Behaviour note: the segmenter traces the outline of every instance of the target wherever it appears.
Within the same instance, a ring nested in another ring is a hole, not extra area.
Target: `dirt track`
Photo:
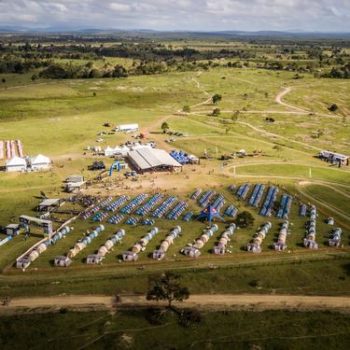
[[[245,294],[239,295],[227,294],[221,295],[217,294],[213,295],[192,295],[189,300],[181,303],[181,307],[194,307],[213,310],[226,308],[257,310],[277,309],[294,310],[328,310],[332,309],[346,311],[350,311],[350,297],[343,296],[309,296],[287,295],[258,295]],[[5,306],[0,306],[0,313],[24,309],[34,309],[51,308],[55,309],[64,307],[69,308],[92,309],[99,307],[110,309],[114,306],[114,300],[112,296],[90,295],[77,295],[73,296],[37,297],[31,298],[16,298],[10,301],[9,305]],[[121,300],[117,303],[117,307],[138,307],[158,305],[163,304],[152,301],[147,301],[144,296],[121,296]]]

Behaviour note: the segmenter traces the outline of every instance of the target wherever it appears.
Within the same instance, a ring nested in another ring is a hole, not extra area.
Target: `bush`
[[[166,319],[165,314],[166,316],[166,310],[159,308],[147,308],[145,312],[145,318],[150,324],[155,325],[161,325],[165,323]]]
[[[332,112],[336,112],[338,110],[338,106],[335,104],[333,104],[327,109]]]
[[[190,113],[191,109],[189,105],[185,105],[183,108],[183,112],[188,113]]]
[[[212,113],[212,116],[219,116],[221,114],[221,110],[219,108],[215,108]]]
[[[247,228],[253,226],[255,220],[251,213],[247,211],[243,211],[237,215],[236,222],[237,226],[243,228]]]
[[[200,312],[198,310],[194,309],[184,309],[179,315],[179,324],[184,327],[188,327],[192,325],[192,324],[199,323],[202,321],[202,316]]]

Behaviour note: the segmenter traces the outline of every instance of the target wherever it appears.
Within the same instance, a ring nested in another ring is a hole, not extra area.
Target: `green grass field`
[[[152,314],[150,310],[127,310],[119,311],[113,315],[102,311],[89,313],[69,312],[62,310],[61,312],[36,315],[9,316],[0,318],[0,331],[2,335],[2,346],[3,350],[28,348],[43,349],[48,347],[59,348],[65,347],[91,349],[113,348],[124,349],[143,349],[148,346],[154,349],[182,349],[186,348],[197,349],[209,348],[214,349],[221,349],[231,347],[238,349],[256,348],[303,349],[317,348],[323,349],[335,348],[347,350],[350,342],[349,333],[349,315],[329,312],[292,312],[270,311],[260,312],[238,311],[206,312],[201,314],[200,322],[193,323],[186,327],[181,325],[178,317],[169,312],[156,320],[159,324],[152,324]],[[41,338],[45,334],[45,339]]]
[[[38,80],[32,82],[29,75],[3,75],[7,82],[0,86],[0,140],[19,139],[23,142],[25,153],[31,155],[41,153],[52,157],[55,165],[50,172],[26,174],[0,174],[0,224],[4,226],[17,220],[20,214],[33,214],[41,190],[51,197],[62,196],[61,188],[63,179],[74,173],[83,173],[89,180],[95,176],[86,168],[96,158],[90,154],[83,155],[84,147],[95,145],[98,133],[104,130],[103,123],[108,122],[115,124],[138,122],[148,137],[167,149],[180,148],[200,156],[207,151],[213,159],[206,161],[196,168],[186,168],[181,175],[153,176],[161,190],[185,197],[196,187],[215,188],[224,194],[228,202],[252,212],[255,218],[255,226],[248,230],[239,230],[231,242],[232,253],[222,258],[214,258],[210,251],[216,241],[216,237],[209,241],[197,263],[180,255],[179,250],[200,235],[204,225],[198,223],[182,224],[185,233],[170,249],[165,262],[154,264],[148,255],[158,246],[165,235],[178,222],[159,221],[160,233],[140,256],[139,265],[144,264],[150,272],[170,268],[188,268],[213,264],[221,266],[254,263],[262,259],[267,262],[291,262],[293,256],[305,256],[305,260],[317,258],[324,259],[322,270],[313,271],[314,291],[345,294],[348,290],[339,271],[329,274],[329,281],[322,280],[323,272],[331,263],[327,260],[332,254],[341,255],[349,250],[349,209],[347,196],[350,192],[350,172],[348,166],[341,169],[331,167],[315,158],[318,148],[329,148],[343,153],[348,150],[349,123],[346,116],[349,109],[349,85],[337,80],[317,79],[305,73],[303,80],[295,80],[293,72],[278,72],[250,69],[230,69],[219,67],[203,72],[178,72],[149,76],[133,76],[126,79],[54,80]],[[288,239],[288,252],[278,254],[270,248],[278,233],[278,220],[272,217],[273,228],[263,244],[263,252],[259,258],[242,250],[253,236],[256,228],[266,220],[237,200],[226,189],[228,184],[245,182],[270,182],[283,186],[306,203],[314,201],[320,206],[318,225],[320,252],[308,252],[302,247],[305,219],[299,218],[297,201],[294,201],[291,215],[292,233]],[[122,251],[128,249],[147,232],[147,227],[130,227],[106,225],[106,231],[74,259],[71,269],[75,275],[76,289],[65,280],[66,271],[57,272],[62,278],[62,286],[51,287],[53,291],[71,290],[83,292],[87,285],[79,279],[79,273],[100,274],[102,279],[97,287],[89,285],[85,292],[107,290],[111,285],[103,279],[105,271],[116,270],[117,274],[136,270],[136,266],[117,262]],[[93,223],[77,220],[73,233],[43,254],[25,274],[8,268],[0,290],[3,295],[10,291],[6,288],[24,280],[23,290],[17,289],[19,294],[26,294],[30,289],[26,277],[42,275],[45,281],[54,270],[52,263],[54,256],[65,254]],[[152,176],[147,175],[136,184],[113,177],[114,189],[106,190],[109,181],[89,189],[87,193],[116,195],[124,193],[150,192]],[[95,252],[116,229],[126,227],[127,235],[122,244],[106,257],[102,267],[87,267],[84,262],[87,255]],[[0,269],[11,266],[17,257],[39,238],[34,236],[26,242],[21,235],[0,248]],[[328,250],[326,243],[331,228],[325,225],[323,220],[332,215],[344,230],[344,248],[340,250]],[[249,153],[259,150],[262,154],[257,157],[235,158],[223,166],[219,158],[223,154],[229,154],[244,148]],[[170,145],[163,142],[171,136],[160,133],[160,125],[166,119],[172,130],[185,134]],[[277,103],[275,99],[284,87],[291,87],[292,91],[283,98],[283,102],[308,110],[311,114],[299,114],[292,108]],[[129,139],[129,135],[118,134],[105,136],[101,146],[114,146]],[[223,281],[217,284],[215,291],[238,291],[231,283],[227,289]],[[222,101],[216,106],[207,101],[215,93],[222,94]],[[282,274],[286,267],[278,264],[269,269],[270,273]],[[190,105],[192,114],[179,116],[177,112],[185,105]],[[203,290],[213,288],[215,282],[202,277]],[[223,111],[219,118],[206,115],[216,107]],[[339,105],[339,111],[331,115],[327,108],[332,103]],[[290,291],[288,279],[284,278],[279,288]],[[306,273],[294,285],[301,287],[308,278]],[[44,283],[37,293],[47,293],[51,289]],[[274,124],[266,124],[266,116],[275,118]],[[232,121],[232,113],[241,110],[236,121]],[[137,290],[135,281],[131,278],[128,284]],[[291,264],[287,274],[292,274],[296,267]],[[314,137],[315,130],[321,130],[319,138]],[[337,192],[325,186],[336,186]],[[308,186],[300,185],[300,181],[308,182]],[[104,159],[108,165],[113,160]],[[221,224],[219,234],[224,230]],[[199,211],[193,204],[192,209]]]

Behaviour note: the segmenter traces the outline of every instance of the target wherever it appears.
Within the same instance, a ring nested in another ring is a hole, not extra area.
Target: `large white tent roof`
[[[6,167],[13,166],[26,166],[27,164],[26,165],[26,160],[23,158],[21,158],[17,156],[16,156],[12,158],[6,162]]]
[[[145,170],[158,167],[164,166],[177,167],[183,166],[173,158],[164,150],[147,147],[148,148],[142,148],[135,150],[129,152],[129,157],[141,170]]]
[[[31,163],[32,165],[39,164],[50,164],[51,162],[50,158],[47,157],[43,155],[40,154],[32,158],[31,159]]]

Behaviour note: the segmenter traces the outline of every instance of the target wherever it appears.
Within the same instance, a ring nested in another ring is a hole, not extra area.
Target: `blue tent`
[[[198,220],[207,221],[210,223],[216,218],[222,221],[224,221],[220,214],[212,205],[213,204],[209,204],[200,214],[198,217]]]

